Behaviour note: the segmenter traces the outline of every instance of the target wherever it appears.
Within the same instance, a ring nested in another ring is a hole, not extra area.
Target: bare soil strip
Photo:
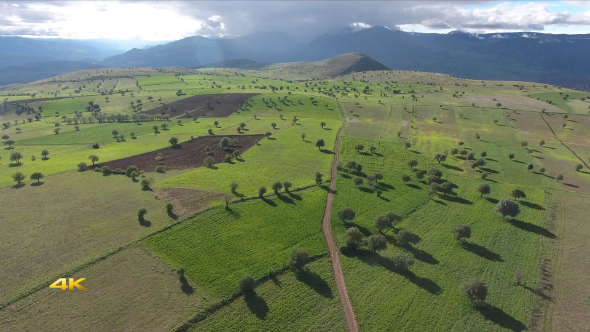
[[[143,112],[151,115],[162,114],[166,114],[172,117],[180,116],[185,117],[187,112],[190,117],[201,117],[205,116],[214,117],[226,117],[232,114],[235,110],[243,105],[250,98],[257,95],[256,93],[225,93],[221,94],[214,94],[196,95],[173,102],[169,104],[165,107],[161,106]]]
[[[336,186],[336,180],[338,157],[340,135],[345,125],[344,120],[344,114],[338,100],[337,101],[338,105],[343,121],[342,126],[338,129],[334,151],[334,159],[331,172],[331,179],[329,187],[325,212],[322,222],[322,227],[325,238],[328,245],[334,276],[340,298],[342,304],[347,325],[350,332],[358,332],[358,328],[352,307],[347,292],[343,276],[337,248],[331,231],[330,218],[332,211],[333,194]]]

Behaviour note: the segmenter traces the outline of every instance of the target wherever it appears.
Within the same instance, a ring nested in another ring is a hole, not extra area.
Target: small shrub
[[[161,173],[165,173],[165,166],[163,165],[158,165],[155,170],[156,172]]]
[[[109,175],[113,172],[112,171],[109,166],[103,166],[101,169],[101,170],[104,176],[105,175]]]
[[[87,169],[87,164],[85,162],[81,162],[76,166],[78,167],[78,171],[80,172],[88,170]]]
[[[407,270],[410,266],[414,264],[414,256],[408,253],[404,252],[398,252],[393,256],[392,260],[397,267],[403,270]]]

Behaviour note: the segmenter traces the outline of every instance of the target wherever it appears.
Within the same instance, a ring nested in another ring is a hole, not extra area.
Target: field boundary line
[[[590,166],[580,157],[569,147],[560,139],[559,139],[554,131],[550,125],[543,116],[544,115],[540,113],[540,115],[543,120],[547,125],[554,135],[557,140],[568,150],[583,163],[586,167],[586,168],[590,169]]]
[[[174,222],[154,232],[120,246],[116,249],[106,253],[101,256],[97,257],[61,273],[54,277],[49,278],[47,281],[40,284],[0,304],[0,311],[9,306],[43,289],[48,287],[57,279],[67,276],[71,276],[87,267],[91,266],[115,254],[133,246],[152,236],[160,233],[179,225],[184,222],[200,214],[218,207],[216,206],[212,206],[204,209],[184,218]]]
[[[342,109],[338,99],[336,99],[342,119],[342,124],[337,133],[334,151],[334,158],[331,171],[331,178],[328,190],[325,212],[322,222],[322,227],[324,235],[329,251],[335,280],[349,332],[358,332],[358,327],[346,288],[340,263],[338,250],[334,241],[331,229],[330,220],[332,209],[333,196],[336,186],[337,174],[338,154],[340,139],[340,135],[344,128],[346,123]]]

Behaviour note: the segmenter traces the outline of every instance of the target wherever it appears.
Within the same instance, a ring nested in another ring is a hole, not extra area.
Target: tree
[[[377,149],[376,148],[375,146],[371,146],[370,148],[370,152],[373,153],[375,153],[373,152]]]
[[[26,177],[25,176],[22,172],[17,172],[12,175],[12,179],[16,182],[17,182],[17,186],[20,186],[23,181],[24,181]]]
[[[351,171],[352,172],[355,168],[356,170],[356,164],[357,166],[356,162],[353,161],[349,161],[347,162],[345,167],[349,169],[349,171]]]
[[[206,167],[210,167],[213,166],[214,162],[214,159],[210,156],[209,156],[205,158],[203,163]]]
[[[7,140],[11,137],[9,136],[5,134],[5,135],[2,136],[3,141],[4,140]]]
[[[155,134],[159,133],[159,127],[156,125],[155,125],[151,128],[153,129]]]
[[[87,169],[87,164],[85,162],[81,162],[76,166],[78,167],[78,171],[83,172],[81,171],[86,171]]]
[[[575,170],[577,171],[581,171],[583,169],[583,165],[582,164],[578,164],[575,166]]]
[[[400,245],[405,246],[410,244],[419,242],[419,238],[412,231],[408,230],[403,230],[397,233],[397,240]]]
[[[125,172],[125,173],[127,177],[131,177],[133,172],[138,172],[138,170],[139,170],[137,166],[131,165],[132,166],[128,166]]]
[[[104,176],[105,175],[109,175],[111,174],[111,170],[109,166],[103,166],[101,170]]]
[[[510,160],[513,160],[515,156],[514,153],[509,153],[508,157],[509,157]]]
[[[277,124],[273,122],[272,124],[271,122],[271,127],[274,129],[276,129]]]
[[[373,226],[378,232],[382,233],[384,229],[391,227],[392,227],[392,225],[389,219],[384,215],[382,215],[375,218]]]
[[[320,125],[322,129],[326,126],[326,123],[325,122],[321,122]]]
[[[323,139],[322,140],[321,138],[317,140],[315,144],[316,148],[317,146],[319,150],[320,149],[323,147],[324,147],[325,143]]]
[[[514,218],[518,215],[520,211],[519,206],[517,203],[512,200],[508,198],[503,198],[497,203],[495,207],[495,211],[499,213],[504,217],[509,216]]]
[[[458,154],[459,153],[459,149],[455,148],[452,148],[450,152],[453,156]]]
[[[231,192],[235,194],[237,189],[239,186],[240,185],[236,182],[232,182],[230,185]]]
[[[214,126],[217,127],[218,127],[219,123],[218,121],[214,121]]]
[[[240,158],[241,152],[238,150],[234,150],[232,153],[233,156],[236,160],[239,156]]]
[[[383,174],[378,172],[373,174],[376,182],[377,182],[383,179]]]
[[[220,147],[225,150],[231,146],[231,140],[227,137],[225,137],[221,139],[220,143]]]
[[[454,226],[451,232],[456,240],[461,241],[465,238],[470,238],[471,234],[471,230],[470,226],[466,225],[456,225],[458,226]]]
[[[320,185],[319,184],[323,182],[322,177],[323,177],[322,173],[318,172],[316,172],[315,176],[315,180],[316,184]]]
[[[45,149],[41,151],[41,155],[42,155],[44,160],[46,160],[48,155],[49,155],[49,151],[46,149]]]
[[[238,288],[243,294],[247,294],[253,291],[256,283],[253,277],[249,275],[244,275],[238,282]]]
[[[466,160],[475,160],[475,153],[471,152],[472,153],[468,153],[466,158],[468,159]]]
[[[180,140],[176,137],[173,137],[169,139],[169,143],[174,147],[178,146],[178,141]]]
[[[373,234],[367,238],[367,244],[370,250],[371,250],[375,252],[386,249],[387,247],[387,242],[384,236],[382,235],[377,234]]]
[[[292,250],[288,264],[292,269],[294,269],[301,270],[309,261],[309,256],[306,250],[301,248],[297,248]]]
[[[542,167],[539,169],[540,174],[541,173],[545,173],[546,169]]]
[[[474,279],[462,285],[462,291],[467,298],[472,302],[478,304],[483,304],[487,296],[487,291],[488,293],[487,287],[483,281],[476,279]]]
[[[174,207],[172,203],[167,203],[166,206],[166,211],[168,215],[172,215],[174,214],[173,211],[173,207]]]
[[[363,235],[357,227],[352,227],[347,229],[346,234],[347,239],[347,243],[353,243],[357,245],[361,243],[363,236]]]
[[[292,186],[292,183],[288,181],[284,181],[286,182],[283,182],[283,186],[286,192],[290,192],[289,191]]]
[[[407,142],[404,143],[405,149],[409,149],[411,147],[411,143]]]
[[[511,196],[513,197],[517,200],[519,198],[526,198],[526,196],[525,192],[519,189],[514,189],[513,191],[512,189]]]
[[[9,158],[11,162],[12,161],[17,162],[15,163],[20,164],[20,159],[24,157],[23,156],[22,153],[15,151],[11,153]]]
[[[355,217],[355,212],[349,207],[345,207],[340,210],[339,210],[337,214],[338,218],[342,220],[343,222],[348,221],[352,221]]]
[[[119,133],[118,132],[117,130],[113,130],[112,133],[112,135],[113,137],[117,137]]]
[[[358,188],[358,186],[363,184],[363,180],[362,178],[357,176],[353,178],[353,182]]]
[[[482,158],[483,158],[487,157],[487,153],[484,151],[485,152],[481,152],[481,154],[480,154]]]
[[[130,175],[130,176],[134,182],[136,179],[136,178],[141,174],[137,171],[133,171]]]
[[[42,175],[40,172],[36,172],[32,174],[31,174],[30,178],[32,179],[30,180],[37,180],[37,183],[39,183],[43,177],[43,173]]]
[[[244,129],[246,127],[246,123],[240,123],[239,127],[240,125],[240,128]]]
[[[143,208],[142,208],[138,210],[138,221],[142,222],[145,221],[145,216],[147,213],[147,209]]]
[[[301,135],[302,140],[305,141],[306,135],[307,134],[303,133]]]
[[[360,144],[358,144],[355,146],[355,150],[357,150],[357,152],[361,152],[359,151],[364,150],[364,145]]]
[[[99,157],[95,155],[90,155],[88,158],[92,163],[94,167],[95,163],[96,162],[99,160]]]
[[[474,169],[478,167],[484,166],[485,165],[485,161],[484,160],[480,158],[481,159],[478,159],[472,162],[471,167]]]
[[[281,182],[279,181],[275,182],[274,182],[271,187],[275,193],[276,194],[278,194],[280,190],[281,190],[283,186]]]
[[[261,199],[263,196],[267,191],[266,187],[262,186],[261,186],[258,191],[258,194]]]
[[[479,140],[480,138],[480,134],[478,133],[476,133],[476,139]]]
[[[150,184],[151,184],[150,180],[146,179],[143,179],[140,183],[143,190],[150,190]]]
[[[542,140],[539,142],[540,146],[544,146],[545,143],[547,143],[543,140]]]
[[[414,166],[415,168],[418,164],[417,160],[409,160],[407,164],[412,170]]]
[[[558,176],[557,174],[556,180],[558,181],[562,181],[564,179],[563,175],[559,174]]]
[[[487,195],[491,193],[491,187],[486,183],[481,183],[477,188],[477,192],[481,193],[480,194],[480,197],[484,195],[484,194]]]
[[[408,253],[399,251],[392,258],[392,260],[397,267],[403,270],[407,270],[410,266],[414,264],[415,261],[414,256]]]
[[[409,182],[411,179],[409,175],[403,174],[402,177],[402,181],[405,183]]]
[[[529,171],[533,170],[534,166],[533,164],[528,164],[527,167],[528,172]]]
[[[528,147],[528,142],[527,141],[523,141],[522,143],[521,141],[521,146],[524,148]]]

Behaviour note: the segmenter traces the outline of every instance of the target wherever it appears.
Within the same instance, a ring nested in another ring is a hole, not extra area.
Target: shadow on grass
[[[351,176],[345,173],[341,173],[340,175],[344,178],[349,179],[351,178]]]
[[[327,298],[333,299],[333,295],[332,290],[327,282],[316,273],[312,271],[307,268],[295,271],[296,278],[301,282],[305,284],[317,293]]]
[[[320,152],[324,153],[325,154],[334,154],[334,152],[329,150],[321,149],[320,148]]]
[[[455,166],[446,164],[442,164],[445,168],[457,171],[461,171],[462,173],[463,169],[462,168]]]
[[[494,174],[498,174],[499,172],[495,170],[489,168],[483,167],[482,166],[481,170],[486,172]]]
[[[516,332],[518,332],[526,330],[526,326],[521,322],[511,316],[500,309],[492,305],[485,303],[487,304],[475,307],[482,315],[485,319],[490,321],[502,327],[510,330]]]
[[[44,184],[46,182],[35,182],[30,184],[32,186],[40,186]]]
[[[9,167],[19,167],[23,164],[19,162],[20,163],[9,163]]]
[[[359,230],[363,235],[363,236],[367,237],[373,234],[368,228],[364,227],[353,222],[346,222],[345,220],[344,225],[347,228],[355,227],[359,229]]]
[[[420,186],[413,184],[409,183],[405,184],[409,187],[414,188],[412,189],[423,190]]]
[[[503,262],[503,260],[499,254],[493,252],[482,246],[475,243],[467,242],[463,242],[462,240],[461,244],[462,248],[488,260],[498,262]]]
[[[413,150],[408,149],[407,151],[409,151],[416,154],[421,154],[421,152]]]
[[[579,186],[572,184],[568,183],[564,183],[562,184],[570,187],[580,188],[579,187]]]
[[[287,192],[288,195],[293,199],[300,201],[302,200],[301,196],[297,194],[295,194],[291,192]]]
[[[428,264],[434,265],[439,264],[439,261],[430,254],[420,249],[411,246],[407,246],[408,251],[411,252],[416,259]]]
[[[264,197],[261,197],[262,201],[263,201],[269,205],[273,207],[277,207],[277,204],[272,200],[268,199]]]
[[[188,281],[184,275],[181,275],[179,279],[179,280],[181,284],[181,289],[184,294],[189,295],[193,294],[194,293],[194,289],[193,288],[188,282]]]
[[[485,197],[486,200],[492,203],[497,204],[499,201],[500,200],[489,197]]]
[[[557,239],[557,236],[545,228],[540,226],[536,225],[516,219],[512,219],[507,221],[514,226],[523,230],[535,233],[545,237],[553,239]]]
[[[518,160],[513,160],[513,161],[519,163],[524,164],[526,163]]]
[[[141,219],[143,220],[139,220],[139,224],[144,227],[149,227],[151,226],[151,222],[149,220]]]
[[[269,311],[269,308],[265,300],[261,297],[254,291],[249,291],[244,296],[244,300],[247,306],[251,313],[255,314],[257,318],[265,320],[267,315]]]
[[[474,203],[464,198],[456,196],[443,195],[438,197],[440,198],[450,202],[454,202],[462,204],[471,205]]]
[[[283,202],[289,204],[295,204],[294,200],[289,197],[285,196],[286,195],[276,194],[277,198],[281,200]]]
[[[173,212],[169,212],[167,213],[169,217],[175,220],[178,219],[178,215],[177,215]]]
[[[358,188],[360,189],[358,190],[360,190],[367,193],[372,193],[370,194],[374,193],[374,189],[373,191],[372,189],[362,186]]]
[[[525,201],[519,201],[521,205],[538,210],[544,210],[546,209],[542,206],[535,203],[533,203]]]
[[[448,204],[439,200],[432,200],[436,203],[442,205],[446,205]]]

